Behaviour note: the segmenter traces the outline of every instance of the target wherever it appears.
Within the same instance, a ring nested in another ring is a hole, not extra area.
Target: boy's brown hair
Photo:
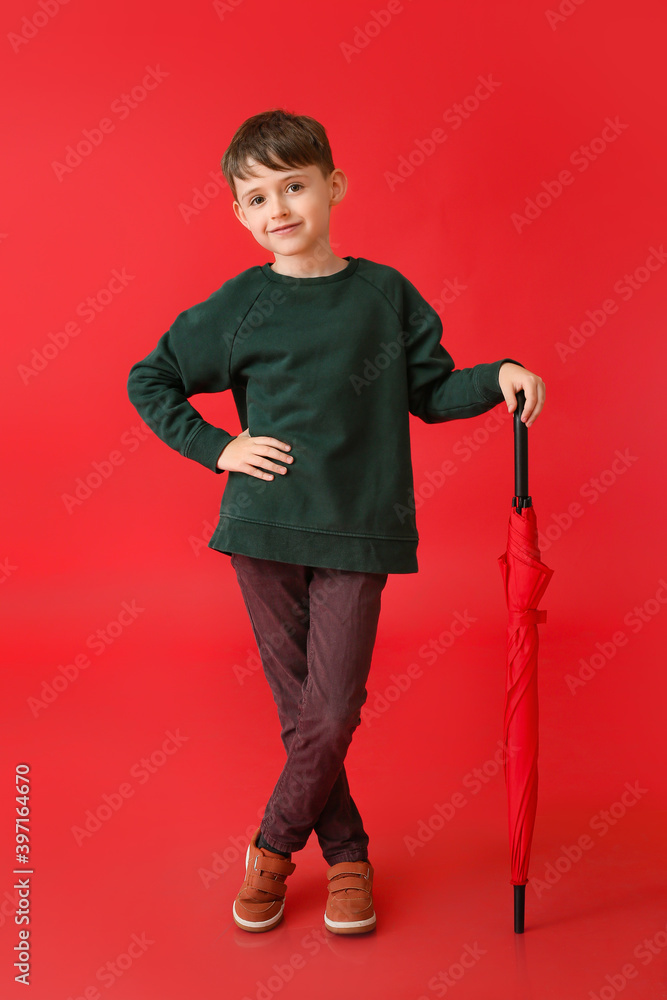
[[[285,170],[284,163],[290,168],[314,164],[318,166],[326,179],[335,168],[328,138],[324,127],[312,117],[294,114],[281,108],[274,108],[248,118],[237,130],[221,161],[222,171],[235,199],[238,201],[234,178],[247,179],[250,175],[246,164],[249,157],[271,169]]]

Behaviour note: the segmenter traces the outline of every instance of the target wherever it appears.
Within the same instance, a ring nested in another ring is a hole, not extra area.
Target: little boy
[[[510,357],[459,371],[441,343],[442,325],[437,312],[397,269],[360,257],[334,255],[329,242],[330,211],[345,195],[347,178],[334,164],[325,128],[314,119],[275,109],[251,117],[239,127],[224,155],[221,168],[234,197],[233,211],[275,261],[248,267],[205,299],[180,313],[149,355],[131,367],[127,385],[129,398],[147,424],[166,444],[218,474],[228,472],[218,523],[208,547],[230,556],[277,709],[287,759],[247,850],[245,878],[233,905],[233,921],[245,931],[262,932],[275,927],[283,917],[287,877],[295,870],[292,853],[303,849],[314,829],[329,870],[324,926],[338,934],[365,933],[377,926],[371,891],[374,871],[368,856],[368,836],[349,788],[344,761],[364,703],[383,591],[389,573],[417,573],[417,534],[409,433],[409,412],[427,423],[477,416],[505,399],[512,413],[519,388],[525,390],[524,422],[530,427],[544,405],[544,381]],[[243,431],[238,436],[205,421],[188,400],[193,394],[219,392],[231,389]]]

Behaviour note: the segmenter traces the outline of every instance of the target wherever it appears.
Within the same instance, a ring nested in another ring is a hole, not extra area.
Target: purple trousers
[[[314,828],[325,860],[331,865],[344,861],[366,860],[369,839],[349,788],[344,762],[355,728],[361,723],[360,710],[367,697],[366,683],[370,669],[381,604],[381,593],[387,581],[387,574],[310,567],[234,553],[230,557],[250,619],[264,671],[276,704],[287,758],[269,800],[260,827],[268,843],[282,852],[294,852],[304,848]]]

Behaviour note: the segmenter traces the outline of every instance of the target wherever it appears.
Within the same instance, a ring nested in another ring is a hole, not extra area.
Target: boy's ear
[[[332,189],[331,200],[332,205],[337,204],[342,200],[345,195],[347,188],[347,178],[344,172],[339,168],[335,168],[332,172],[329,180]]]
[[[235,200],[233,203],[233,210],[235,215],[240,222],[247,228],[249,228],[249,224],[246,218],[242,208],[239,203]]]

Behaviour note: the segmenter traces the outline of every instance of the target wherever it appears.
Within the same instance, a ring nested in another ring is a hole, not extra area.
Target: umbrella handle
[[[516,394],[517,406],[514,412],[514,448],[515,470],[515,495],[512,501],[512,506],[517,508],[520,513],[522,508],[532,506],[532,499],[528,492],[528,432],[526,424],[521,419],[525,402],[525,394],[524,390],[518,390]]]

